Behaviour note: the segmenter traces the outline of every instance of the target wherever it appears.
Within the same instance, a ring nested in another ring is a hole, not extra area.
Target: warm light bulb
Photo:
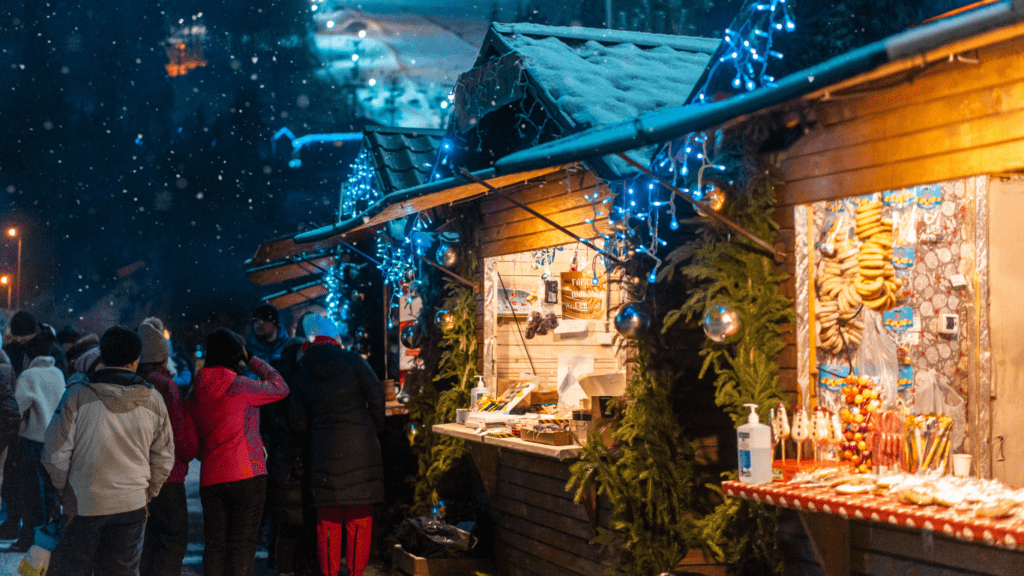
[[[15,228],[9,228],[7,232],[9,236],[14,237],[17,235],[17,229]]]

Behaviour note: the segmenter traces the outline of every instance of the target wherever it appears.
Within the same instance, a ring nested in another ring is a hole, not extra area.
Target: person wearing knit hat
[[[65,380],[64,371],[56,366],[54,357],[50,355],[53,342],[45,338],[33,338],[25,345],[25,353],[28,366],[16,379],[15,394],[20,413],[26,415],[21,429],[19,487],[21,501],[18,506],[23,522],[16,541],[7,550],[13,552],[25,552],[33,544],[35,526],[45,525],[58,512],[57,493],[41,463],[44,435],[65,390]]]
[[[104,332],[100,340],[100,355],[107,367],[95,372],[88,383],[75,384],[68,388],[50,426],[46,429],[42,463],[61,496],[64,513],[70,518],[51,555],[47,574],[100,574],[116,576],[134,576],[139,574],[139,565],[148,513],[147,507],[161,492],[174,464],[175,450],[173,430],[167,407],[154,387],[136,373],[143,343],[136,331],[120,326],[113,326]]]
[[[369,560],[372,526],[371,505],[384,501],[384,468],[378,434],[384,430],[385,400],[384,388],[364,359],[356,352],[344,349],[337,340],[339,331],[332,321],[316,313],[304,317],[303,324],[307,336],[313,338],[299,361],[299,369],[290,400],[296,407],[290,411],[290,423],[298,436],[308,438],[309,485],[317,517],[317,545],[322,573],[333,575],[342,572],[341,557],[350,576],[362,576]],[[331,535],[348,533],[344,540]],[[339,457],[339,447],[343,447],[344,457]]]
[[[157,327],[150,323],[144,323],[139,326],[138,333],[142,343],[142,348],[140,356],[140,364],[153,364],[158,363],[165,364],[170,354],[170,347],[168,342],[161,331]]]
[[[252,330],[244,341],[247,349],[254,355],[269,363],[273,363],[280,359],[281,353],[290,340],[288,333],[280,324],[279,312],[275,307],[269,304],[264,304],[254,310],[252,320]]]
[[[184,483],[190,461],[196,457],[198,450],[198,440],[194,426],[184,407],[179,389],[168,370],[168,360],[171,352],[169,342],[164,336],[161,323],[154,317],[140,324],[138,331],[142,346],[139,365],[135,373],[157,390],[163,398],[171,423],[174,441],[175,463],[159,494],[150,501],[147,507],[149,515],[145,528],[139,573],[145,576],[179,574],[187,551],[188,537],[188,513],[186,493]]]
[[[184,405],[195,426],[199,439],[200,495],[204,516],[204,535],[203,574],[250,574],[254,571],[256,546],[266,494],[267,469],[263,442],[259,432],[260,424],[259,407],[285,398],[290,391],[280,373],[259,357],[249,353],[241,336],[226,328],[220,328],[209,335],[206,342],[207,353],[205,365],[196,374],[191,395]],[[250,371],[257,379],[245,376]]]
[[[26,348],[29,342],[37,338],[48,342],[49,350],[46,355],[54,357],[55,365],[65,373],[67,369],[67,361],[63,348],[57,343],[55,334],[51,329],[41,330],[41,326],[33,315],[25,311],[18,311],[11,319],[9,340],[2,348],[8,354],[17,376],[28,367],[29,359],[26,354]]]

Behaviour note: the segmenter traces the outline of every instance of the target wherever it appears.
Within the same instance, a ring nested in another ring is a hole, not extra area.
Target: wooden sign
[[[589,271],[561,273],[561,282],[562,316],[566,319],[582,319],[587,320],[604,318],[605,305],[605,283],[603,275],[598,277],[598,283],[594,285],[594,273]]]

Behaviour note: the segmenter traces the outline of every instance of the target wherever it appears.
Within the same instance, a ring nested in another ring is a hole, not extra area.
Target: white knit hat
[[[318,336],[327,336],[337,340],[339,336],[339,331],[336,325],[330,320],[318,314],[312,313],[306,315],[303,319],[303,329],[308,339],[312,339]]]

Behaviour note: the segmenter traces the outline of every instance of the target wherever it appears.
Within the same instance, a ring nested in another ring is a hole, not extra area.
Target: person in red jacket
[[[193,383],[194,387],[186,406],[199,436],[200,494],[204,517],[203,576],[252,576],[255,565],[255,554],[261,516],[266,495],[266,464],[263,444],[259,432],[259,406],[280,400],[288,395],[289,389],[279,373],[268,364],[248,353],[241,335],[221,327],[208,336],[206,365],[199,370]],[[257,376],[257,381],[243,376],[247,369]]]
[[[140,363],[135,373],[154,387],[161,395],[166,406],[172,429],[175,453],[175,463],[159,494],[149,502],[140,569],[140,576],[177,576],[181,573],[182,563],[187,551],[188,535],[188,520],[187,499],[184,483],[190,461],[198,455],[198,441],[194,426],[182,403],[180,392],[167,367],[167,360],[170,355],[170,346],[168,341],[155,325],[143,322],[137,330],[142,343]]]

